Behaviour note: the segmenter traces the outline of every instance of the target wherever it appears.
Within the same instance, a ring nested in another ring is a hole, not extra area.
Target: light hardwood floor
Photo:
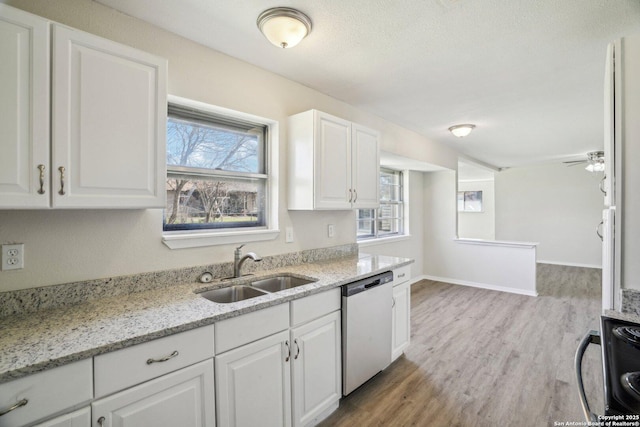
[[[405,354],[384,371],[340,402],[340,408],[320,425],[328,426],[553,426],[554,422],[583,421],[576,385],[573,358],[580,339],[590,329],[599,329],[601,270],[538,264],[538,297],[530,297],[424,280],[412,286],[412,342]],[[585,357],[584,367],[586,387],[593,411],[603,413],[600,346],[590,346]]]

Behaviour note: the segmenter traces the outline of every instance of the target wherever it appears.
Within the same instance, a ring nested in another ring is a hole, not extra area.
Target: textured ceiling
[[[306,0],[269,2],[262,0],[99,0],[99,2],[240,59],[272,71],[455,148],[467,155],[499,167],[505,167],[545,161],[571,159],[602,147],[603,123],[603,76],[606,47],[609,41],[621,36],[640,32],[640,0]],[[260,12],[274,6],[294,7],[308,14],[314,23],[312,33],[296,48],[287,50],[277,49],[265,40],[254,23]],[[463,139],[454,138],[446,129],[457,123],[473,123],[478,126],[471,135]]]

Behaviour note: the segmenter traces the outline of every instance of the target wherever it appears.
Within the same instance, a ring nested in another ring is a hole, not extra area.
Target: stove
[[[640,325],[626,321],[602,316],[601,321],[601,341],[603,357],[603,365],[605,392],[605,415],[617,415],[640,414]]]
[[[605,418],[590,411],[582,381],[582,358],[587,347],[591,344],[599,344],[602,348],[603,374],[604,378],[605,416],[627,416],[640,414],[640,324],[608,317],[601,316],[601,332],[591,331],[584,337],[576,353],[575,363],[578,385],[583,411],[587,421],[597,422]]]

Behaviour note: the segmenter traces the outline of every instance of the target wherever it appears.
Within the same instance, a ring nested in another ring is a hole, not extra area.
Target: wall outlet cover
[[[24,269],[24,244],[4,244],[1,246],[2,254],[1,258],[2,262],[0,267],[0,271]]]

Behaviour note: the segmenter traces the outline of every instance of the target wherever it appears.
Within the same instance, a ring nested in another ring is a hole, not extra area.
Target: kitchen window
[[[205,237],[209,240],[180,247],[204,246],[267,239],[263,238],[252,239],[245,235],[267,230],[274,231],[275,219],[269,213],[274,212],[270,189],[272,180],[269,150],[271,132],[276,124],[265,120],[247,120],[248,115],[233,112],[193,101],[182,100],[186,102],[170,102],[168,106],[167,135],[167,178],[166,183],[167,201],[163,216],[163,237],[166,244],[177,239]],[[245,236],[237,239],[228,239],[232,234]]]
[[[356,214],[357,226],[357,239],[361,240],[381,238],[403,235],[405,227],[404,224],[404,190],[403,173],[399,171],[385,168],[380,168],[380,206],[376,209],[358,209]]]

